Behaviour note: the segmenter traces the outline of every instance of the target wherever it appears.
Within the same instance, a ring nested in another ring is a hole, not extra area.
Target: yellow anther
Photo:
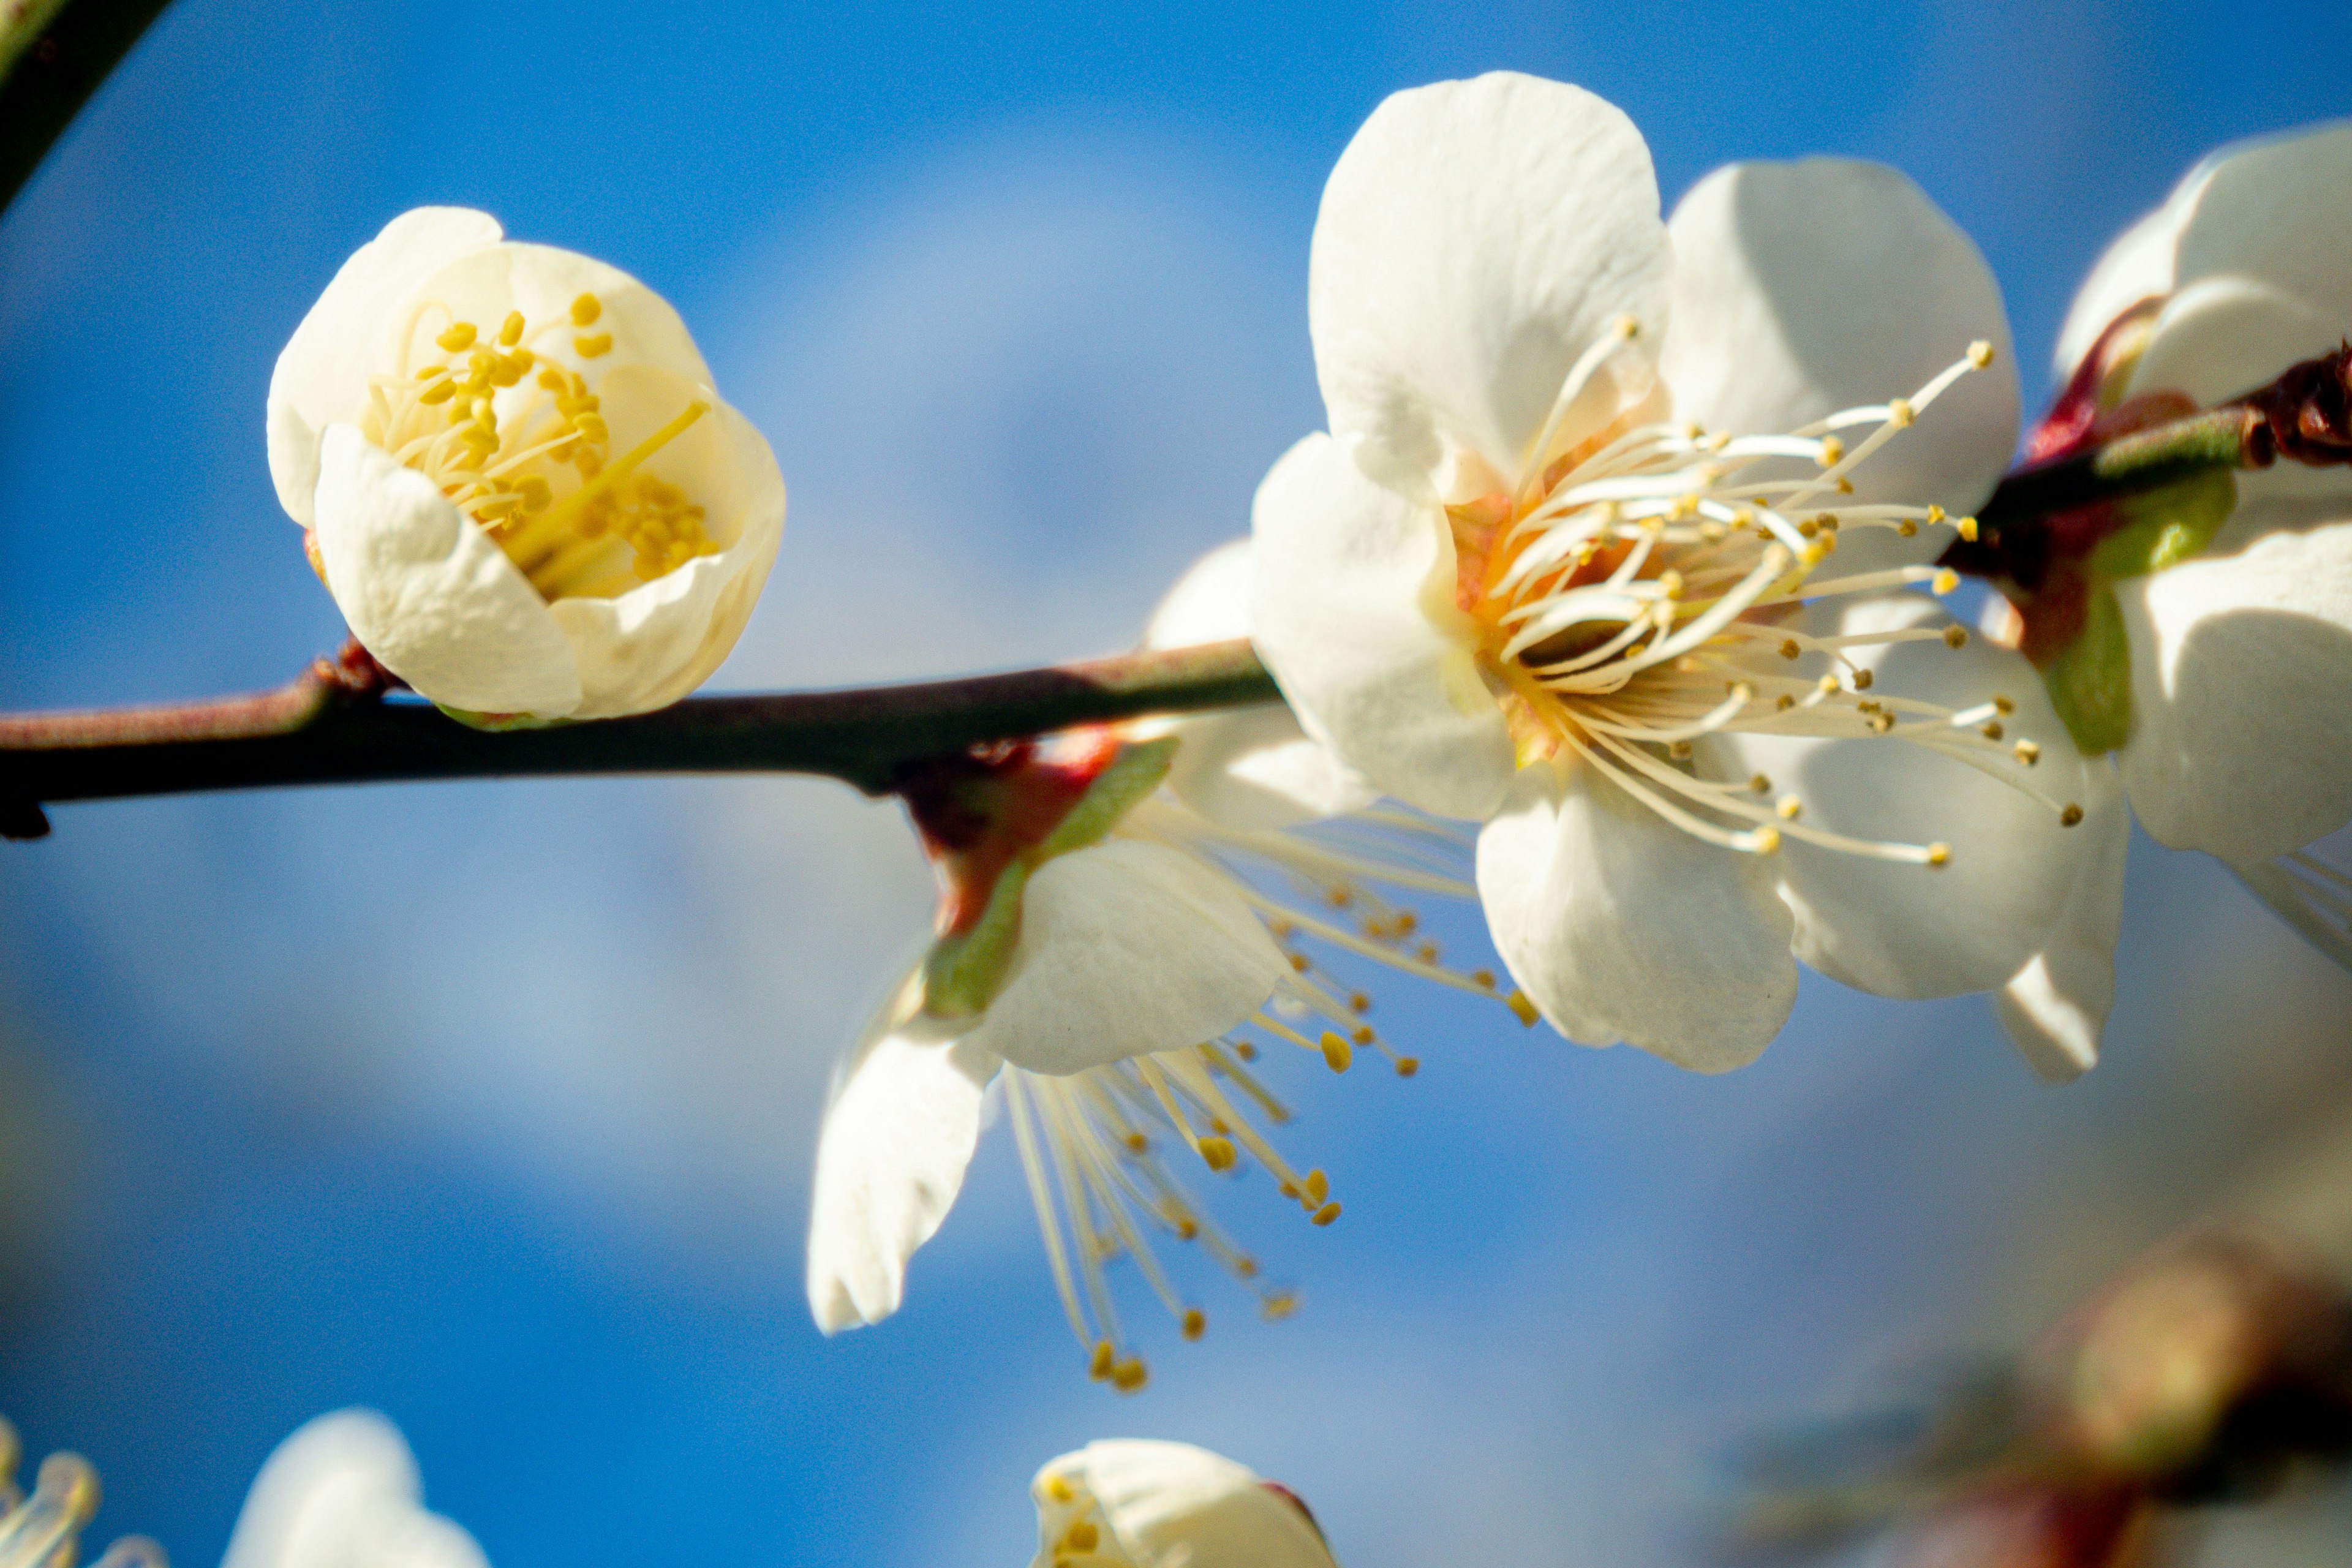
[[[1801,797],[1794,794],[1788,794],[1781,796],[1776,804],[1775,810],[1783,820],[1794,821],[1801,815],[1802,804]]]
[[[2030,739],[2020,739],[2013,747],[2013,753],[2019,763],[2028,766],[2038,764],[2041,750],[2037,743]]]
[[[1956,650],[1965,647],[1969,639],[1969,633],[1965,627],[1957,624],[1946,627],[1943,633],[1943,640],[1948,647]]]
[[[1670,742],[1668,749],[1670,757],[1676,761],[1688,760],[1693,753],[1693,743],[1685,740]]]
[[[1206,1164],[1213,1171],[1221,1173],[1232,1168],[1235,1163],[1235,1152],[1231,1142],[1223,1138],[1212,1136],[1199,1140],[1199,1151]]]
[[[1890,711],[1881,710],[1869,716],[1868,724],[1873,733],[1880,735],[1889,734],[1895,726],[1895,716]]]
[[[1759,772],[1751,775],[1748,783],[1750,791],[1759,795],[1770,793],[1771,782],[1769,775]]]
[[[1820,693],[1825,696],[1837,694],[1841,687],[1837,676],[1832,672],[1824,674],[1819,678],[1816,686]]]
[[[1784,693],[1776,698],[1775,708],[1779,710],[1787,710],[1794,706],[1796,700],[1793,695]]]
[[[1780,831],[1769,824],[1754,829],[1750,836],[1750,846],[1754,853],[1760,855],[1775,854],[1781,846],[1782,839]]]
[[[1415,950],[1416,956],[1423,963],[1433,964],[1438,962],[1441,952],[1435,942],[1423,942]]]
[[[1117,1363],[1116,1352],[1108,1341],[1098,1341],[1092,1352],[1088,1371],[1089,1377],[1097,1381],[1108,1379]]]
[[[520,343],[526,326],[525,319],[520,311],[510,311],[502,322],[497,339],[500,346],[510,349]]]
[[[1352,1046],[1346,1037],[1335,1032],[1326,1031],[1322,1037],[1320,1043],[1323,1055],[1328,1066],[1335,1072],[1345,1072],[1352,1063]]]
[[[1143,1388],[1148,1384],[1148,1368],[1139,1357],[1132,1357],[1114,1367],[1110,1375],[1110,1381],[1117,1391],[1123,1394],[1131,1394]]]
[[[1244,1062],[1254,1062],[1258,1058],[1259,1051],[1254,1044],[1244,1041],[1235,1043],[1234,1048],[1236,1056]]]
[[[1268,1294],[1263,1300],[1261,1310],[1262,1317],[1267,1321],[1277,1321],[1293,1315],[1297,1309],[1298,1300],[1295,1293],[1288,1291],[1278,1291]]]
[[[1967,352],[1968,360],[1977,370],[1990,367],[1994,360],[1994,349],[1990,342],[1982,339],[1970,342]]]
[[[1975,542],[1979,536],[1979,528],[1978,520],[1972,516],[1965,516],[1957,520],[1955,526],[1960,539],[1965,542]]]
[[[2078,825],[2083,819],[2084,815],[2084,808],[2077,803],[2068,803],[2061,812],[2060,819],[2062,826],[2069,827]]]
[[[1618,336],[1630,342],[1640,334],[1640,323],[1635,317],[1628,313],[1618,315],[1613,324],[1613,329]]]
[[[1854,488],[1851,479],[1844,477],[1839,477],[1834,482],[1834,487],[1840,494],[1850,495],[1854,494]]]
[[[1327,1226],[1335,1221],[1341,1214],[1341,1206],[1337,1201],[1326,1204],[1313,1215],[1311,1223],[1318,1226]]]
[[[1825,468],[1834,466],[1843,458],[1844,448],[1841,438],[1833,434],[1821,438],[1818,464]]]
[[[1996,712],[2003,716],[2012,716],[2015,711],[2015,703],[2005,696],[1997,694],[1990,699]]]
[[[1802,651],[1799,643],[1794,638],[1786,638],[1780,646],[1778,651],[1784,659],[1792,660],[1799,658]]]
[[[457,321],[443,331],[435,339],[436,344],[446,353],[455,353],[465,351],[476,342],[477,328],[470,322]]]
[[[1181,1333],[1187,1341],[1197,1341],[1205,1333],[1206,1321],[1204,1313],[1200,1309],[1188,1309],[1181,1318]]]
[[[610,332],[574,336],[573,349],[582,358],[590,359],[598,357],[609,352],[614,344]]]
[[[1097,1528],[1089,1521],[1078,1520],[1072,1522],[1064,1535],[1063,1545],[1072,1552],[1092,1552],[1099,1542]]]
[[[1496,983],[1496,976],[1492,971],[1482,968],[1472,972],[1470,978],[1473,984],[1488,990],[1493,989]]]
[[[1510,1010],[1525,1026],[1532,1027],[1539,1021],[1540,1013],[1523,991],[1515,989],[1506,996],[1505,1001]]]
[[[1124,1139],[1125,1145],[1132,1152],[1139,1154],[1147,1152],[1150,1148],[1150,1141],[1147,1135],[1139,1131],[1130,1131]]]
[[[1996,720],[1988,722],[1981,727],[1980,732],[1986,740],[1997,742],[2003,738],[2004,730],[2000,721]]]
[[[1908,519],[1902,519],[1896,523],[1895,530],[1899,537],[1906,538],[1915,537],[1918,531],[1917,522]]]
[[[1075,1500],[1076,1493],[1065,1478],[1057,1473],[1047,1478],[1045,1487],[1048,1498],[1055,1501],[1066,1504]]]
[[[1927,846],[1926,855],[1926,864],[1932,868],[1942,868],[1949,863],[1951,857],[1949,845],[1937,841]]]
[[[584,328],[594,323],[601,315],[601,302],[593,293],[583,292],[572,300],[569,308],[570,320],[576,327]]]
[[[1310,967],[1310,962],[1305,954],[1293,952],[1286,955],[1289,965],[1295,973],[1306,973]]]
[[[1930,584],[1932,592],[1938,595],[1948,595],[1955,591],[1958,585],[1959,580],[1958,574],[1948,567],[1938,571],[1933,578]]]
[[[1817,537],[1820,531],[1820,524],[1816,520],[1807,519],[1797,523],[1797,531],[1801,537],[1810,540]]]
[[[1685,579],[1680,572],[1669,568],[1657,579],[1662,594],[1669,599],[1676,598],[1683,591],[1685,585]]]
[[[1397,1059],[1395,1065],[1395,1071],[1399,1077],[1410,1078],[1416,1075],[1420,1065],[1418,1058],[1412,1057],[1404,1057]]]
[[[1817,539],[1806,545],[1799,554],[1798,560],[1809,570],[1818,566],[1829,552],[1830,547],[1826,541]]]
[[[1348,1001],[1350,1011],[1360,1016],[1368,1013],[1371,1005],[1371,998],[1365,993],[1359,991],[1350,994]]]
[[[418,402],[426,405],[437,405],[446,403],[454,397],[458,388],[458,383],[451,379],[443,379],[436,382],[418,395]]]
[[[446,365],[436,363],[427,365],[418,372],[415,380],[421,384],[428,383],[449,374]]]
[[[1246,1256],[1243,1256],[1236,1258],[1231,1266],[1238,1278],[1247,1279],[1255,1278],[1259,1272],[1259,1267],[1255,1259]]]
[[[1304,1183],[1304,1192],[1308,1206],[1318,1206],[1328,1200],[1329,1190],[1329,1181],[1326,1173],[1318,1168],[1310,1171]]]
[[[1874,672],[1865,668],[1855,669],[1851,680],[1854,690],[1867,690],[1874,685]]]
[[[536,380],[539,386],[558,395],[558,411],[562,411],[562,399],[568,389],[568,383],[564,373],[556,367],[542,369]]]
[[[1900,397],[1890,400],[1888,406],[1891,423],[1897,427],[1908,427],[1913,424],[1916,416],[1914,408],[1908,400]]]
[[[1375,1037],[1374,1031],[1368,1026],[1360,1026],[1350,1032],[1350,1037],[1353,1043],[1360,1046],[1370,1045]]]

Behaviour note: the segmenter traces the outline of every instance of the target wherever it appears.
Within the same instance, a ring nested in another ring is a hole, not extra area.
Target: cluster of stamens
[[[53,1454],[40,1465],[32,1494],[26,1496],[15,1484],[20,1449],[16,1431],[0,1419],[0,1568],[63,1568],[77,1562],[79,1536],[97,1512],[101,1493],[98,1477],[87,1461],[72,1454]],[[116,1542],[90,1568],[167,1568],[163,1553],[152,1540],[128,1536]]]
[[[1954,572],[1919,564],[1834,576],[1824,572],[1843,535],[1880,529],[1906,537],[1948,520],[1969,538],[1975,525],[1932,504],[1852,503],[1852,473],[1965,374],[1991,363],[1991,346],[1981,342],[1908,398],[1848,409],[1788,435],[1740,436],[1649,419],[1638,411],[1537,468],[1517,493],[1500,492],[1448,509],[1459,562],[1458,600],[1483,632],[1481,666],[1510,720],[1522,762],[1567,751],[1680,828],[1725,847],[1770,854],[1787,837],[1867,858],[1945,867],[1948,846],[1858,840],[1804,822],[1802,800],[1761,774],[1730,782],[1701,778],[1693,765],[1695,742],[1725,731],[1823,738],[1887,736],[1960,759],[2042,801],[2069,826],[2082,818],[2081,805],[2051,798],[2025,776],[2042,753],[2036,742],[2005,732],[2015,705],[2001,695],[1962,710],[1873,690],[1873,673],[1853,659],[1856,648],[1931,639],[1963,647],[1969,634],[1958,625],[1816,637],[1790,625],[1790,615],[1809,601],[1922,584],[1942,595],[1958,585]],[[1592,375],[1634,337],[1630,320],[1578,363],[1556,406],[1564,412]],[[1555,450],[1558,415],[1534,450]],[[1811,471],[1781,478],[1791,458]]]
[[[1414,912],[1374,888],[1475,899],[1475,889],[1438,868],[1464,847],[1440,826],[1402,812],[1368,812],[1318,833],[1224,830],[1163,799],[1136,807],[1116,830],[1121,836],[1179,848],[1228,873],[1287,959],[1273,996],[1242,1026],[1216,1039],[1060,1077],[1006,1068],[1003,1091],[1057,1290],[1093,1377],[1126,1393],[1145,1385],[1146,1363],[1123,1340],[1105,1265],[1125,1253],[1189,1340],[1205,1332],[1207,1315],[1181,1293],[1151,1247],[1152,1234],[1199,1246],[1257,1299],[1262,1317],[1277,1321],[1297,1310],[1296,1290],[1266,1281],[1256,1259],[1212,1219],[1163,1156],[1181,1151],[1220,1176],[1256,1163],[1316,1226],[1331,1225],[1342,1213],[1324,1170],[1297,1170],[1266,1135],[1294,1116],[1253,1069],[1269,1049],[1300,1048],[1343,1074],[1364,1049],[1380,1053],[1398,1077],[1413,1078],[1421,1060],[1397,1050],[1372,1024],[1373,996],[1328,969],[1334,953],[1505,1002],[1524,1025],[1537,1021],[1535,1007],[1518,992],[1500,994],[1491,972],[1450,970]]]
[[[434,352],[420,367],[404,360],[398,374],[372,377],[373,439],[401,462],[426,475],[448,500],[486,530],[544,599],[613,596],[719,549],[708,534],[705,509],[642,466],[710,409],[698,398],[637,445],[615,458],[601,400],[586,378],[546,352],[545,340],[569,332],[572,353],[591,362],[612,352],[612,334],[593,330],[604,310],[596,295],[583,292],[562,317],[535,324],[511,310],[490,334],[435,302],[422,306],[412,342],[436,312],[452,319],[429,340]]]

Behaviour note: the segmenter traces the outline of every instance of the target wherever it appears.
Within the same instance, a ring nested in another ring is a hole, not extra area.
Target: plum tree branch
[[[164,7],[167,0],[0,0],[0,210],[10,204],[87,100]]]

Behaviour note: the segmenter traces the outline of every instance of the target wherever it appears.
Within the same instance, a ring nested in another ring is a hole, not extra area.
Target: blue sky
[[[250,1474],[276,1439],[320,1409],[371,1402],[409,1431],[436,1505],[473,1529],[500,1568],[668,1555],[799,1563],[1024,1560],[1028,1474],[1054,1452],[1115,1433],[1204,1441],[1291,1482],[1316,1504],[1349,1563],[1667,1561],[1707,1447],[1919,1350],[2016,1335],[2231,1181],[2255,1152],[2352,1088],[2332,1051],[2352,986],[2268,923],[2214,867],[2139,846],[2111,1060],[2068,1091],[2032,1085],[1977,1002],[1899,1007],[1810,982],[1789,1033],[1755,1069],[1702,1081],[1624,1052],[1585,1053],[1445,999],[1395,993],[1392,1016],[1428,1064],[1419,1079],[1298,1079],[1301,1146],[1347,1184],[1347,1223],[1306,1232],[1244,1180],[1221,1209],[1302,1281],[1307,1310],[1269,1328],[1199,1280],[1213,1330],[1190,1348],[1133,1302],[1158,1381],[1130,1403],[1082,1382],[1000,1135],[892,1324],[827,1342],[808,1325],[797,1269],[810,1142],[830,1061],[926,929],[928,878],[894,812],[814,781],[669,781],[373,790],[67,808],[51,841],[0,855],[0,1404],[36,1447],[77,1447],[108,1477],[108,1524],[158,1534],[184,1563],[215,1560]],[[1321,180],[1356,124],[1391,89],[1503,66],[1578,80],[1625,106],[1651,140],[1667,199],[1725,160],[1836,152],[1897,163],[1979,238],[2007,293],[2032,400],[2072,285],[2109,237],[2217,142],[2352,111],[2323,7],[1885,5],[1821,16],[1715,4],[1420,7],[334,5],[181,0],[0,223],[0,706],[129,700],[273,684],[339,635],[263,469],[259,405],[277,350],[341,258],[407,205],[457,202],[635,271],[679,304],[727,393],[772,439],[793,497],[776,579],[722,685],[772,686],[940,674],[1118,647],[1187,560],[1238,531],[1265,465],[1320,419],[1305,331],[1305,257]],[[1436,911],[1457,950],[1483,939]]]

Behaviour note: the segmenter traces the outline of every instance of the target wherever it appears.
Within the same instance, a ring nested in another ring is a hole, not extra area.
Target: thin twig
[[[167,0],[0,0],[0,210],[12,201],[88,100],[163,8]]]

